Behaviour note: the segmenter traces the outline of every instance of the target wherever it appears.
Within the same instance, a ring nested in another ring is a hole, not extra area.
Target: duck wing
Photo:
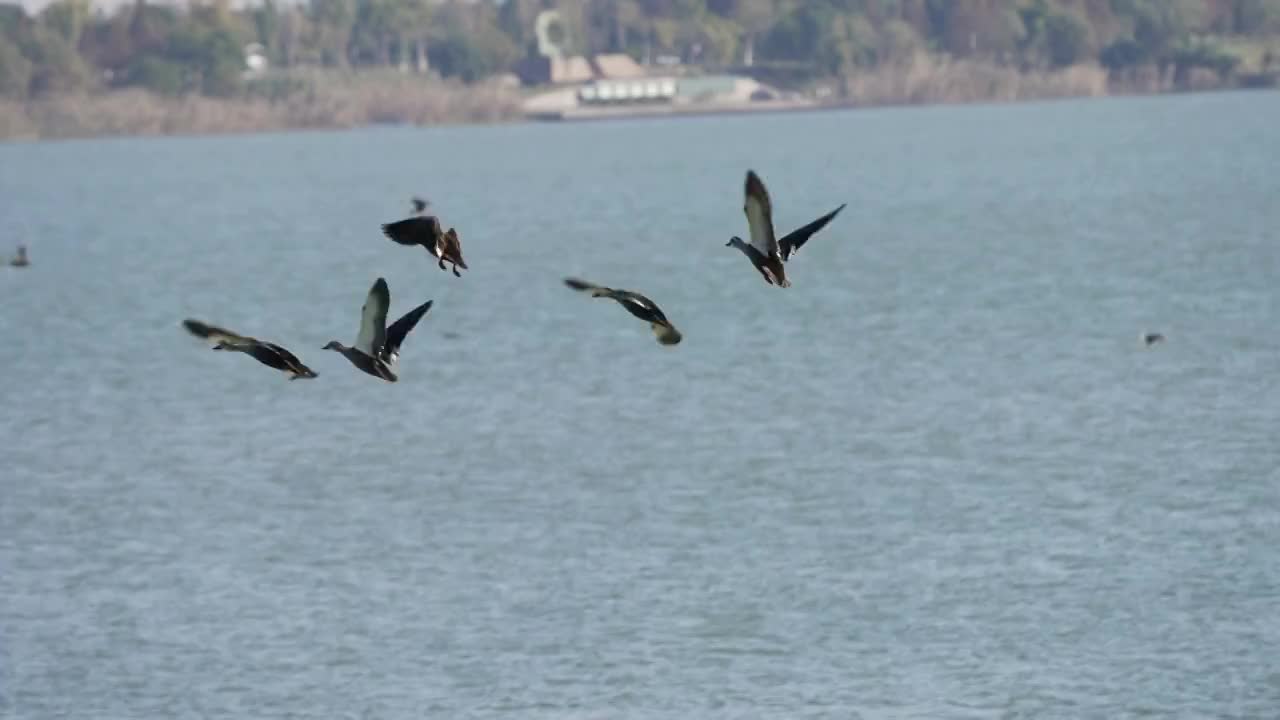
[[[354,348],[371,357],[376,357],[386,342],[386,317],[390,302],[389,288],[384,278],[379,277],[370,290],[362,309],[361,324]]]
[[[221,327],[205,323],[195,319],[188,318],[183,321],[183,325],[192,335],[217,343],[224,343],[230,345],[249,345],[257,343],[256,339],[238,334]]]
[[[433,301],[429,300],[405,314],[397,320],[387,329],[385,343],[382,347],[381,359],[389,365],[394,367],[398,359],[399,349],[408,333],[414,328],[419,321],[432,307]]]
[[[583,292],[591,292],[594,296],[598,290],[605,294],[611,289],[576,278],[570,277],[564,279],[565,285],[572,289]]]
[[[257,345],[273,354],[279,358],[292,369],[297,370],[305,368],[305,365],[291,352],[278,344],[267,342],[261,342]]]
[[[662,325],[670,324],[662,310],[650,299],[640,294],[622,290],[614,290],[608,296],[615,300],[634,316],[645,321]]]
[[[387,237],[396,243],[409,246],[422,245],[433,251],[444,234],[437,216],[416,216],[392,223],[382,225],[382,231]]]
[[[778,255],[779,249],[773,226],[770,197],[762,181],[753,171],[749,170],[746,178],[744,211],[747,217],[750,234],[750,244],[766,257]]]
[[[844,209],[847,204],[843,204],[829,213],[789,233],[779,241],[779,248],[783,261],[787,260],[815,234],[824,227]]]

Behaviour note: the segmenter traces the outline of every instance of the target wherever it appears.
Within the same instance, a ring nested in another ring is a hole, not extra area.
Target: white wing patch
[[[624,296],[622,299],[623,302],[644,310],[652,310],[652,305],[632,296]]]

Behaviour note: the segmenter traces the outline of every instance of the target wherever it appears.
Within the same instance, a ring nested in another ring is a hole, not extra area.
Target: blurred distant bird
[[[446,270],[445,262],[451,262],[454,276],[462,277],[457,268],[468,269],[467,263],[463,260],[459,237],[454,228],[444,232],[437,216],[420,215],[392,223],[383,225],[382,230],[387,237],[396,243],[409,246],[421,245],[437,260],[440,270]]]
[[[193,319],[183,320],[184,327],[195,336],[215,342],[212,349],[242,352],[251,356],[263,364],[289,374],[289,380],[316,378],[317,374],[305,365],[293,354],[277,344],[262,341]]]
[[[398,362],[400,347],[407,335],[430,309],[434,301],[429,300],[404,315],[389,327],[385,325],[390,302],[389,288],[384,278],[379,277],[370,290],[363,306],[360,329],[354,346],[349,347],[336,340],[329,342],[323,349],[338,351],[354,366],[366,373],[389,382],[396,382],[398,378],[395,372]]]
[[[426,208],[430,205],[430,201],[422,198],[418,196],[414,196],[411,201],[412,205],[412,215],[424,215]]]
[[[1147,333],[1143,335],[1143,341],[1148,347],[1164,341],[1165,337],[1159,333]]]
[[[681,341],[682,335],[667,318],[654,302],[646,297],[637,293],[600,286],[575,278],[567,278],[563,281],[570,288],[587,293],[596,298],[609,298],[615,300],[634,316],[649,323],[659,343],[665,345],[675,345]]]
[[[847,204],[843,204],[831,212],[790,233],[779,240],[775,238],[770,197],[762,181],[754,171],[749,170],[746,177],[744,210],[749,224],[750,243],[745,242],[738,236],[732,237],[726,246],[735,247],[745,254],[768,283],[784,288],[790,286],[783,263],[788,260],[816,233],[828,224]]]

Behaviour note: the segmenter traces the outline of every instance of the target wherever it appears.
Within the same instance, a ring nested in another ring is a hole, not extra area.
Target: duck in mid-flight
[[[212,349],[242,352],[251,356],[263,364],[286,373],[290,380],[316,378],[317,374],[305,365],[289,351],[276,343],[265,342],[193,319],[185,319],[182,324],[188,331],[199,338],[215,342]]]
[[[323,349],[337,351],[361,371],[389,382],[396,382],[398,378],[396,372],[400,347],[407,335],[432,306],[433,301],[429,300],[407,313],[390,326],[385,325],[390,302],[389,288],[384,278],[379,277],[370,290],[362,309],[361,324],[355,345],[349,347],[336,340],[329,342]]]
[[[383,225],[382,230],[387,237],[396,243],[409,246],[422,245],[436,259],[441,270],[446,270],[445,262],[451,262],[453,275],[460,277],[459,268],[468,269],[467,263],[463,260],[459,236],[452,227],[445,233],[437,216],[418,215],[399,221]]]
[[[745,242],[738,236],[732,237],[726,246],[735,247],[745,254],[769,284],[785,288],[791,286],[786,276],[784,264],[816,233],[828,224],[844,208],[844,204],[827,214],[788,234],[778,241],[775,236],[770,197],[762,181],[754,171],[749,170],[746,177],[744,211],[748,220],[750,243]]]
[[[665,345],[675,345],[681,341],[682,335],[666,317],[662,311],[652,300],[635,292],[614,289],[597,285],[575,278],[566,278],[564,281],[567,286],[578,291],[589,293],[591,297],[614,299],[634,316],[649,323],[659,343]]]

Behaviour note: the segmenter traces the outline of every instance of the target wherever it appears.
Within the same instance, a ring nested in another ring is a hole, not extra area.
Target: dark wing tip
[[[398,354],[399,348],[407,336],[427,313],[433,305],[434,300],[428,300],[405,314],[388,327],[386,333],[386,340],[384,344],[384,352],[390,351],[388,354]]]
[[[182,321],[183,326],[192,334],[198,337],[204,338],[208,338],[212,332],[210,326],[200,321],[189,318]]]
[[[747,198],[755,197],[763,205],[767,208],[771,204],[767,190],[764,184],[758,175],[753,171],[749,170],[747,176],[744,190]],[[744,204],[744,212],[747,208]]]

